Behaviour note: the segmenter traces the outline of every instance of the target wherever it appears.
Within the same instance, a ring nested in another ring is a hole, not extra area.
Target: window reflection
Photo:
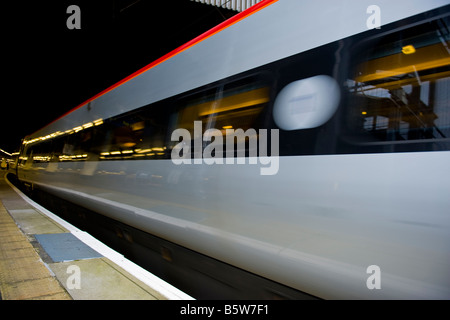
[[[101,147],[99,159],[104,160],[131,159],[144,159],[149,158],[156,159],[167,158],[167,153],[165,145],[166,131],[169,115],[167,108],[154,108],[151,107],[140,110],[139,112],[108,121],[108,129]]]
[[[212,128],[220,130],[225,137],[227,129],[241,129],[246,132],[249,128],[258,128],[260,125],[259,120],[262,110],[266,107],[269,100],[269,88],[265,82],[251,77],[227,85],[223,85],[208,91],[206,91],[184,100],[181,103],[181,107],[172,126],[172,131],[178,128],[182,128],[187,129],[190,133],[191,139],[194,139],[194,121],[201,121],[203,132]],[[203,147],[206,147],[210,142],[203,142]],[[172,147],[179,142],[171,142]],[[246,141],[251,137],[245,136]],[[236,148],[239,144],[235,140]]]
[[[362,59],[356,61],[356,67],[353,72],[353,77],[347,80],[345,84],[350,94],[349,123],[355,139],[362,138],[367,143],[397,142],[432,139],[436,141],[450,137],[450,109],[448,104],[450,93],[450,47],[449,18],[444,18],[392,34],[362,46],[357,51]]]

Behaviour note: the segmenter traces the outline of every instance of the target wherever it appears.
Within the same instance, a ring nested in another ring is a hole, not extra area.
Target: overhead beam
[[[238,11],[240,12],[245,10],[263,0],[192,0],[190,1],[198,2],[223,8],[226,9]]]

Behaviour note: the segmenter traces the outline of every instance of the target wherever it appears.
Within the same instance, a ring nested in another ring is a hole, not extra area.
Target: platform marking
[[[68,230],[76,237],[88,245],[93,249],[134,276],[138,279],[170,300],[195,300],[194,298],[156,276],[128,259],[116,251],[110,248],[86,232],[80,230],[71,224],[62,219],[29,198],[18,189],[7,179],[5,179],[9,186],[21,197],[32,206]]]
[[[55,234],[39,234],[35,235],[36,239],[41,245],[54,262],[59,262],[86,259],[99,258],[103,256],[81,241],[71,233],[57,233]]]

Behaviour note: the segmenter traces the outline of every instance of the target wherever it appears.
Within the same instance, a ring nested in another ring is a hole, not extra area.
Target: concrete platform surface
[[[189,296],[123,257],[88,234],[71,225],[26,197],[2,176],[0,180],[0,287],[1,299],[6,300],[160,300],[193,300]]]

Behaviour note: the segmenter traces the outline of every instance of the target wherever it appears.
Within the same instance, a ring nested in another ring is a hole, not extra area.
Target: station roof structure
[[[192,0],[190,1],[198,2],[202,3],[219,7],[225,9],[227,9],[241,12],[258,3],[262,1],[263,0]]]
[[[7,157],[8,158],[12,156],[12,154],[8,153],[10,152],[5,151],[2,149],[0,149],[0,159]]]

